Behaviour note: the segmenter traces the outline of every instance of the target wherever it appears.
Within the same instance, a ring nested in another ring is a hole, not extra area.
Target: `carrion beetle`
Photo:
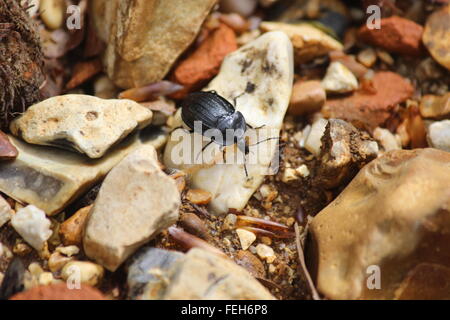
[[[255,128],[247,123],[242,113],[235,109],[237,100],[242,94],[234,98],[234,105],[214,91],[207,91],[203,92],[195,92],[191,93],[182,101],[181,106],[182,110],[181,115],[183,121],[190,129],[190,131],[212,139],[202,148],[202,152],[211,144],[214,142],[222,146],[227,146],[235,144],[246,156],[249,152],[249,147],[254,146],[267,141],[278,139],[278,137],[270,138],[260,141],[252,145],[248,144],[245,138],[245,132],[249,129],[261,129],[263,126]],[[246,166],[244,162],[244,168],[247,177],[248,175]],[[200,122],[202,126],[195,126],[195,122]],[[232,135],[226,133],[232,129]]]

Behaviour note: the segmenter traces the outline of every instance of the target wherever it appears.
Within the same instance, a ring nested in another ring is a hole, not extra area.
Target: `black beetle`
[[[269,138],[249,146],[245,138],[245,133],[248,128],[255,129],[259,129],[265,126],[254,128],[247,123],[242,113],[235,110],[235,107],[227,100],[214,91],[206,91],[204,92],[194,92],[189,94],[183,101],[181,105],[182,109],[181,117],[184,123],[191,129],[190,132],[194,132],[212,139],[202,149],[202,153],[211,143],[215,142],[222,146],[227,146],[237,144],[238,147],[246,156],[249,152],[249,147],[262,143],[266,141],[279,138]],[[198,121],[203,125],[199,128],[193,124]],[[233,130],[233,136],[227,135],[227,130]],[[236,101],[242,94],[234,98],[234,105],[236,105]],[[244,162],[244,167],[247,177],[248,175],[246,167]]]

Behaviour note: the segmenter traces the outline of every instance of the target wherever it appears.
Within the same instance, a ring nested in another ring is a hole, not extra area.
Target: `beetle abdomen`
[[[220,118],[234,113],[234,108],[227,100],[215,93],[211,92],[195,92],[188,95],[182,103],[182,120],[189,128],[194,129],[194,122],[199,120],[202,124],[202,133],[207,130],[213,128],[217,128],[217,125]]]

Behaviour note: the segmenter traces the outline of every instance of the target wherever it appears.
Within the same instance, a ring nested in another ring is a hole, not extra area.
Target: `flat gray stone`
[[[144,299],[148,298],[145,293],[146,293],[145,286],[152,287],[161,284],[162,279],[159,275],[167,272],[174,263],[184,255],[179,252],[150,247],[145,247],[138,251],[138,252],[130,262],[128,269],[127,281],[129,290],[128,296],[132,299]]]
[[[170,270],[164,275],[168,278],[166,287],[159,287],[148,288],[149,296],[154,299],[173,300],[187,299],[188,300],[270,300],[275,299],[267,289],[246,270],[235,263],[233,261],[202,249],[194,248],[175,262]]]
[[[127,155],[141,145],[151,145],[158,148],[165,144],[168,135],[159,129],[147,128],[138,134],[134,134],[112,149],[105,157],[95,160],[68,151],[60,150],[54,148],[31,145],[10,136],[11,141],[19,151],[19,155],[14,161],[0,162],[0,191],[21,202],[32,204],[46,212],[47,216],[60,212],[75,199],[101,180],[109,171]]]

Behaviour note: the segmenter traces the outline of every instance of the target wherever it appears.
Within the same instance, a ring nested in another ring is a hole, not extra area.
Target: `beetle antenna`
[[[233,98],[233,105],[236,110],[237,99],[244,95],[246,92],[243,92],[237,96]]]
[[[245,161],[244,163],[244,167],[246,178],[248,178],[248,170],[247,169]]]
[[[187,132],[191,134],[195,131],[191,129],[192,130],[189,130],[183,127],[184,126],[180,126],[175,128],[171,131],[171,133],[177,130],[181,129],[185,132]]]

